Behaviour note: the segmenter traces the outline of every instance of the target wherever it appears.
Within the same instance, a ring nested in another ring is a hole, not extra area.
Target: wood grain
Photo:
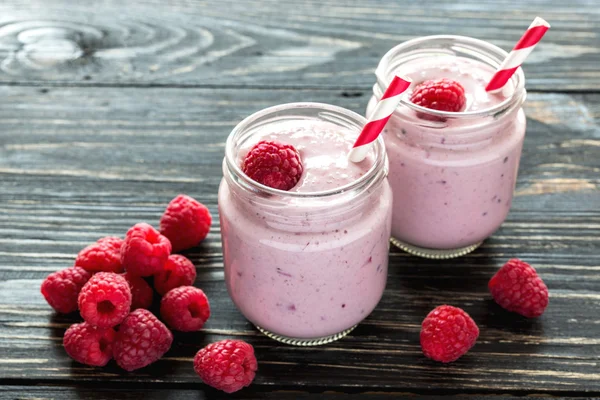
[[[374,82],[373,70],[385,52],[400,42],[419,36],[438,34],[453,34],[476,37],[510,50],[534,17],[539,14],[552,23],[552,28],[524,66],[530,90],[553,91],[591,91],[600,89],[600,39],[598,32],[600,13],[597,2],[588,0],[534,2],[463,0],[424,0],[417,2],[397,2],[386,0],[321,1],[271,0],[227,0],[213,1],[191,0],[148,0],[128,1],[126,7],[118,0],[89,3],[66,0],[5,0],[0,5],[0,84],[135,85],[221,86],[345,88],[369,89]]]
[[[17,387],[0,387],[0,400],[52,400],[56,399],[67,400],[82,399],[91,400],[111,400],[115,399],[126,400],[193,400],[216,399],[235,399],[300,400],[331,400],[350,399],[373,400],[388,400],[392,398],[408,398],[412,400],[419,400],[423,399],[432,400],[446,399],[451,400],[482,400],[490,398],[484,395],[470,395],[442,396],[434,395],[420,396],[413,393],[385,392],[377,392],[354,394],[348,394],[332,392],[322,393],[310,393],[298,390],[277,390],[270,392],[260,392],[248,394],[243,392],[228,395],[221,392],[212,391],[202,392],[195,390],[167,389],[157,389],[149,390],[141,388],[135,389],[81,388],[65,387],[67,388],[15,386]],[[507,395],[493,396],[494,400],[517,400],[523,398]],[[534,399],[541,398],[547,400],[548,396],[538,395],[529,395],[527,399]],[[573,400],[574,398],[563,398],[563,400]]]
[[[39,294],[39,284],[48,273],[71,265],[78,250],[102,235],[123,235],[127,228],[140,220],[156,224],[166,203],[179,192],[188,193],[206,204],[214,215],[225,137],[240,119],[261,108],[286,101],[309,100],[338,104],[361,113],[369,97],[368,89],[350,95],[344,90],[262,90],[154,88],[0,87],[0,384],[21,385],[39,384],[128,385],[140,389],[202,389],[190,363],[196,351],[210,341],[238,337],[255,345],[260,367],[254,386],[243,393],[251,397],[274,389],[319,392],[331,390],[340,392],[483,393],[600,395],[600,320],[596,311],[600,305],[600,176],[600,128],[600,95],[530,94],[526,109],[529,124],[516,195],[510,216],[501,229],[476,252],[454,261],[434,261],[415,258],[392,248],[388,287],[378,308],[347,339],[318,348],[296,348],[279,344],[259,334],[233,307],[223,282],[222,251],[216,223],[204,244],[186,253],[198,267],[197,285],[207,292],[214,312],[203,333],[176,334],[174,346],[164,359],[135,373],[125,373],[112,364],[99,370],[71,362],[60,345],[63,332],[78,316],[55,316]],[[482,335],[472,351],[453,365],[439,365],[422,357],[418,336],[422,318],[434,306],[448,302],[467,310],[479,324]],[[486,289],[487,280],[505,260],[516,255],[534,264],[550,288],[550,307],[541,319],[527,320],[503,311],[491,301]],[[86,397],[89,389],[73,389],[59,398]],[[191,393],[185,392],[182,398],[204,398]],[[115,398],[101,393],[89,398]],[[0,398],[11,397],[9,387]]]

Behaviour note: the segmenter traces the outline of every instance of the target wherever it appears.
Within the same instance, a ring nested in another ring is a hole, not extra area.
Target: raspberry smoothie
[[[475,248],[498,228],[507,216],[511,204],[525,131],[525,116],[521,106],[525,95],[522,72],[518,72],[502,93],[488,94],[484,88],[494,72],[494,67],[480,60],[443,51],[444,45],[434,43],[431,49],[411,50],[405,49],[383,58],[377,75],[385,75],[389,65],[413,79],[413,84],[386,127],[384,134],[390,165],[389,179],[394,195],[394,204],[392,230],[393,242],[409,252],[426,257],[443,258],[463,255]],[[411,91],[423,81],[450,78],[464,87],[466,103],[461,112],[446,112],[427,109],[410,103]],[[376,103],[379,82],[374,89],[376,93],[369,104],[367,117]],[[427,38],[423,38],[420,45],[426,48]],[[477,44],[486,43],[467,38],[463,38]],[[412,55],[403,60],[404,52]],[[391,63],[386,57],[394,59]]]
[[[219,202],[226,280],[231,298],[242,313],[253,323],[270,336],[291,344],[320,344],[342,337],[373,310],[381,298],[386,283],[388,259],[388,239],[390,234],[392,196],[385,174],[385,152],[381,139],[366,160],[356,165],[347,161],[347,155],[365,120],[352,112],[336,107],[311,103],[298,103],[265,110],[248,118],[235,129],[228,141],[224,166],[224,177],[219,190]],[[238,168],[249,149],[260,140],[276,141],[294,146],[300,154],[304,169],[301,180],[288,192],[264,187],[243,176]]]

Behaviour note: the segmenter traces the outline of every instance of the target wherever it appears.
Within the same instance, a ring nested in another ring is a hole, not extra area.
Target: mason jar
[[[243,315],[267,336],[285,343],[304,346],[328,343],[346,335],[376,307],[384,291],[387,277],[389,240],[391,227],[392,193],[387,179],[387,158],[382,137],[374,143],[371,168],[357,179],[341,187],[317,192],[282,191],[262,185],[244,174],[240,166],[240,151],[257,142],[262,131],[276,129],[278,122],[285,121],[300,125],[322,120],[351,131],[356,138],[366,122],[365,118],[351,111],[331,105],[315,103],[293,103],[268,108],[251,115],[236,126],[227,139],[223,169],[224,176],[220,185],[218,197],[226,283],[231,298]]]
[[[498,229],[506,218],[511,205],[525,132],[526,120],[522,105],[526,97],[524,74],[520,67],[500,93],[490,94],[485,92],[485,84],[508,53],[485,41],[460,36],[429,36],[408,41],[393,48],[382,58],[376,70],[376,81],[366,113],[368,117],[396,72],[413,78],[413,87],[433,76],[459,80],[469,78],[466,89],[468,112],[443,112],[419,106],[409,101],[411,87],[391,117],[383,133],[389,160],[389,179],[393,194],[392,243],[410,253],[427,258],[449,258],[464,255],[475,249]]]

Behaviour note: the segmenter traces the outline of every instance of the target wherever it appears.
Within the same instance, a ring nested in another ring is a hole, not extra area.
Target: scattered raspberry
[[[41,286],[41,292],[50,306],[60,313],[70,313],[76,311],[78,308],[77,300],[81,289],[90,278],[92,274],[84,269],[76,266],[58,271],[51,274],[44,280]]]
[[[242,169],[245,174],[252,179],[264,185],[281,190],[289,190],[295,186],[299,180],[303,171],[303,167],[300,155],[296,149],[291,145],[287,145],[272,141],[260,141],[247,154],[243,162]]]
[[[117,237],[104,237],[80,251],[74,264],[92,272],[97,272],[101,271],[118,273],[123,272],[120,256],[120,251],[123,240]]]
[[[206,296],[202,290],[191,286],[182,286],[171,290],[162,298],[161,302],[160,313],[162,318],[170,328],[180,331],[186,332],[197,331],[201,329],[206,321],[210,316],[210,308],[208,300]]]
[[[129,285],[131,291],[132,297],[131,309],[132,311],[139,308],[149,309],[152,304],[153,300],[154,292],[150,286],[143,278],[127,273],[123,275],[127,281]]]
[[[112,359],[113,345],[116,335],[115,331],[111,328],[104,329],[95,327],[85,322],[81,323],[75,324],[66,330],[63,340],[63,344],[66,351],[71,358],[80,363],[92,366],[104,366]]]
[[[118,365],[129,372],[146,366],[158,360],[170,349],[173,339],[172,334],[166,326],[153,315],[150,311],[142,309],[137,309],[127,316],[120,326],[114,345],[113,355]]]
[[[442,305],[431,311],[423,321],[420,336],[421,347],[426,357],[445,363],[453,362],[466,353],[475,343],[479,335],[479,329],[475,323],[469,315],[461,309],[452,306]]]
[[[170,240],[173,248],[173,252],[184,250],[195,246],[205,239],[209,231],[212,221],[211,215],[207,207],[193,198],[186,195],[180,194],[169,203],[160,221],[160,232]]]
[[[132,299],[132,295],[129,285],[124,277],[118,274],[107,272],[99,272],[90,278],[90,279],[83,287],[79,295],[78,302],[81,315],[85,321],[95,326],[102,328],[107,328],[116,326],[126,317],[130,310]]]
[[[538,275],[534,268],[527,263],[518,259],[511,259],[490,279],[488,286],[490,291],[494,299],[499,305],[508,310],[522,315],[529,318],[533,318],[542,315],[548,305],[549,299],[548,288]]]
[[[232,393],[250,385],[254,378],[258,366],[253,347],[249,344],[240,340],[223,340],[208,345],[199,351],[194,358],[194,370],[200,377],[204,383],[227,393]]]
[[[182,286],[189,286],[193,284],[196,278],[196,269],[193,263],[185,257],[181,255],[170,255],[162,271],[154,277],[154,286],[156,290],[160,295],[164,295],[172,289]]]
[[[457,82],[449,79],[443,78],[444,79],[430,80],[426,81],[418,85],[413,92],[411,96],[411,102],[418,105],[431,109],[450,112],[458,112],[462,110],[465,105],[466,101],[464,88]]]
[[[127,272],[133,275],[144,276],[149,276],[159,273],[163,268],[171,252],[171,245],[168,239],[157,231],[147,223],[139,223],[130,228],[127,234],[121,250],[121,262]]]

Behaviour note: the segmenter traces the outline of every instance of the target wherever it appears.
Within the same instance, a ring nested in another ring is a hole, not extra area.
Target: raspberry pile
[[[162,298],[160,308],[160,315],[170,328],[176,330],[186,332],[197,331],[201,329],[210,316],[210,309],[208,299],[202,290],[192,286],[181,286],[171,290]]]
[[[164,295],[170,290],[180,286],[189,286],[193,284],[196,278],[196,270],[194,264],[187,258],[181,255],[174,254],[170,256],[164,266],[163,270],[154,276],[154,287],[160,295]]]
[[[190,197],[185,195],[179,195],[172,200],[168,205],[160,221],[160,233],[170,240],[172,247],[172,251],[177,252],[195,246],[205,239],[209,231],[212,222],[212,218],[208,208],[201,203]]]
[[[196,267],[186,256],[170,253],[194,247],[206,238],[213,220],[207,207],[189,196],[179,195],[169,203],[160,221],[160,232],[147,223],[139,223],[130,228],[123,239],[116,237],[104,237],[80,251],[73,266],[50,274],[41,284],[41,292],[50,306],[60,313],[68,314],[78,310],[84,322],[74,324],[65,331],[63,342],[66,353],[77,362],[92,366],[102,367],[114,359],[117,365],[127,371],[133,371],[147,366],[157,361],[170,349],[173,342],[173,334],[170,329],[185,332],[200,331],[210,316],[210,305],[204,291],[193,286],[196,276]],[[223,386],[224,390],[234,391],[250,384],[257,366],[252,347],[244,342],[234,341],[240,349],[230,363],[232,369],[224,372],[222,379],[229,381],[238,371],[235,366],[239,359],[243,363],[244,378],[233,377],[244,384]],[[151,310],[156,295],[163,296],[158,308],[162,321]],[[215,386],[214,378],[207,378],[206,383]]]

